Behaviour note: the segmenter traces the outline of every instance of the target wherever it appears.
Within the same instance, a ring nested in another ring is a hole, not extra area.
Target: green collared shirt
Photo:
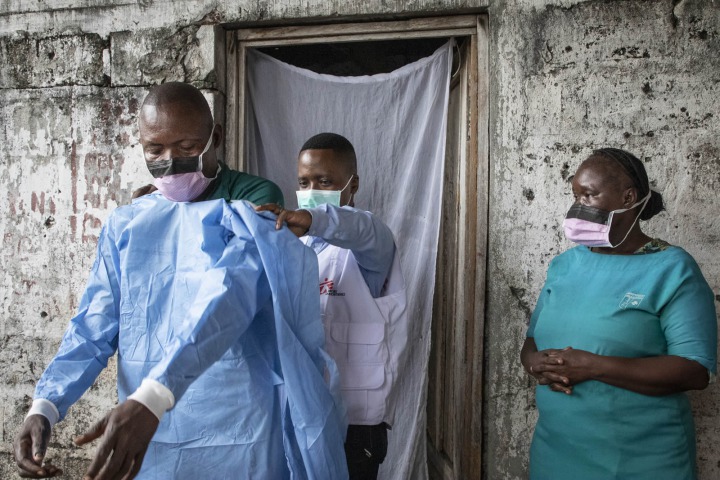
[[[284,205],[284,198],[282,192],[276,184],[264,178],[238,171],[232,170],[224,163],[220,162],[221,168],[217,178],[213,181],[207,191],[194,201],[214,200],[223,198],[227,201],[236,200],[246,200],[251,202],[256,205],[260,205],[268,203],[275,203],[280,205]]]

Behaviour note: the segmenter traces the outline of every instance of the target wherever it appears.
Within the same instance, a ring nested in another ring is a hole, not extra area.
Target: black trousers
[[[387,452],[387,424],[383,424],[369,426],[363,425],[349,425],[346,439],[345,448],[350,480],[376,480],[378,474],[379,466],[385,459]]]

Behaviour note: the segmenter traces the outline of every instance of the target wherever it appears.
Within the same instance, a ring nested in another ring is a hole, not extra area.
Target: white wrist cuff
[[[38,398],[33,400],[31,408],[25,418],[35,414],[43,416],[48,419],[51,427],[55,425],[59,420],[60,415],[56,406],[47,399]]]
[[[170,409],[174,406],[175,400],[173,393],[166,387],[155,380],[145,378],[138,389],[127,398],[142,404],[146,407],[160,420],[166,411]]]

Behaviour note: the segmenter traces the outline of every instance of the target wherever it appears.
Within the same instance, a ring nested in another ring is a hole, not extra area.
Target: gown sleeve
[[[56,406],[60,419],[64,418],[70,406],[75,403],[93,383],[101,371],[107,366],[108,360],[116,351],[118,344],[120,285],[119,255],[113,237],[112,221],[108,221],[101,231],[97,249],[97,255],[76,315],[72,318],[60,344],[59,350],[42,375],[36,387],[34,398],[47,400]]]

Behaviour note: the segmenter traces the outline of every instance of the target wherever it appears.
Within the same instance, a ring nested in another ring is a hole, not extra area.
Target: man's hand
[[[112,410],[86,433],[74,439],[75,445],[83,445],[102,436],[101,440],[94,458],[82,480],[99,480],[118,479],[129,480],[135,477],[139,471],[146,451],[159,423],[158,418],[145,406],[133,400],[127,400]]]
[[[268,211],[273,213],[277,216],[276,225],[276,230],[282,229],[283,223],[286,223],[288,227],[296,236],[301,237],[307,233],[312,223],[312,216],[307,210],[291,210],[285,209],[279,205],[275,204],[265,204],[254,208],[257,212]]]
[[[150,184],[148,184],[133,191],[131,198],[133,200],[137,198],[148,194],[153,192],[157,190],[157,189],[154,185]]]
[[[24,478],[44,478],[53,477],[62,474],[62,470],[49,463],[43,465],[43,461],[51,433],[51,429],[49,421],[43,415],[30,415],[25,421],[20,431],[14,440],[13,446],[16,463],[19,468],[19,475]]]

